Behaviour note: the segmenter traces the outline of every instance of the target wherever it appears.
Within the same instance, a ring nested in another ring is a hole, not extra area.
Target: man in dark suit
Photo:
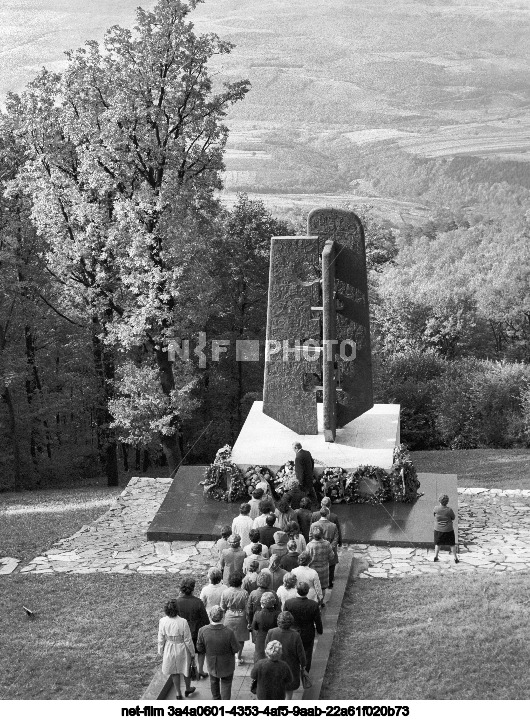
[[[235,654],[239,652],[239,645],[233,630],[227,627],[222,623],[223,611],[220,606],[213,606],[209,612],[211,624],[203,627],[199,630],[197,642],[197,653],[205,654],[209,671],[212,696],[213,700],[230,700],[232,683],[235,667]]]
[[[317,498],[313,485],[314,481],[314,461],[310,452],[303,449],[299,442],[296,442],[292,445],[295,452],[295,474],[302,491],[312,502],[317,503]]]
[[[313,648],[314,644],[315,632],[320,635],[323,633],[323,629],[319,606],[317,602],[307,598],[309,590],[309,584],[302,581],[297,584],[297,596],[286,601],[284,607],[284,611],[288,611],[294,616],[294,622],[292,628],[299,631],[306,656],[306,670],[309,671],[311,667]]]
[[[281,528],[275,525],[277,520],[276,514],[270,513],[266,518],[266,526],[259,528],[260,541],[259,542],[264,545],[268,548],[275,544],[274,534],[279,531],[281,532]]]

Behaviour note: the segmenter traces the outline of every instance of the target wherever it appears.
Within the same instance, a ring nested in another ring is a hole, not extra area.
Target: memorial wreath
[[[208,466],[205,472],[205,478],[200,485],[203,485],[205,495],[218,500],[229,502],[234,502],[248,498],[248,490],[242,471],[231,461],[231,454],[232,450],[230,445],[226,445],[217,451],[214,462]]]

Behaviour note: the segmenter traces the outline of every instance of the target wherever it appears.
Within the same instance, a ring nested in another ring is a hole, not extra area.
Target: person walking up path
[[[179,615],[177,600],[172,598],[166,605],[164,609],[166,616],[160,619],[158,634],[158,654],[163,656],[162,667],[162,673],[171,676],[175,690],[177,699],[182,700],[180,677],[183,677],[185,685],[185,697],[191,695],[196,689],[190,685],[190,673],[191,661],[195,654],[195,650],[188,622]]]
[[[230,700],[232,684],[235,668],[235,656],[239,651],[239,644],[232,629],[223,624],[224,611],[218,604],[209,609],[210,625],[200,628],[197,643],[197,649],[200,654],[205,655],[210,678],[210,684],[213,700]]]
[[[299,582],[297,585],[297,597],[289,599],[285,602],[284,611],[292,614],[293,618],[293,628],[299,632],[303,645],[306,658],[305,668],[308,672],[311,667],[315,634],[321,635],[323,632],[322,620],[318,603],[308,598],[309,585],[305,582]]]

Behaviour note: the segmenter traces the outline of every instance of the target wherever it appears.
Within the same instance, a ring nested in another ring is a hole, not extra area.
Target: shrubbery
[[[377,402],[396,403],[401,404],[401,439],[412,449],[422,449],[445,447],[453,449],[524,446],[530,445],[530,367],[524,364],[466,358],[447,360],[433,353],[409,351],[381,361],[376,367],[375,384]]]

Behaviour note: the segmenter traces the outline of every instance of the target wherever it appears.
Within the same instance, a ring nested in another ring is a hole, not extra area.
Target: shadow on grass
[[[523,489],[530,490],[530,449],[471,449],[467,450],[416,451],[412,453],[412,458],[418,472],[441,473],[453,473],[458,475],[458,486],[510,489]]]
[[[11,556],[26,562],[49,548],[58,540],[69,536],[76,532],[84,525],[88,525],[97,519],[111,506],[120,490],[105,488],[83,488],[40,491],[28,491],[21,493],[7,493],[0,495],[0,557]]]

